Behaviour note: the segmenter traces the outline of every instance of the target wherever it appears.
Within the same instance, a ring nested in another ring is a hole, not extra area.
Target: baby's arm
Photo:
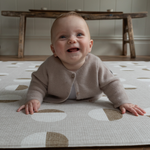
[[[122,104],[119,108],[120,108],[122,114],[123,114],[127,111],[128,111],[135,115],[136,116],[140,115],[144,115],[146,113],[143,109],[136,105],[129,103],[124,103],[126,104]]]
[[[115,108],[120,108],[122,114],[124,114],[127,110],[136,116],[140,115],[144,115],[146,113],[143,109],[136,105],[130,103],[130,102],[123,86],[119,79],[120,78],[114,77],[115,76],[111,73],[110,73],[109,69],[108,69],[102,64],[100,68],[99,75],[99,77],[100,87],[105,94],[106,94],[109,99],[114,105]]]
[[[20,106],[18,110],[16,111],[19,112],[23,109],[25,109],[25,113],[28,115],[29,114],[34,114],[32,113],[37,112],[40,107],[41,104],[40,103],[38,100],[32,100],[28,101],[25,105]]]

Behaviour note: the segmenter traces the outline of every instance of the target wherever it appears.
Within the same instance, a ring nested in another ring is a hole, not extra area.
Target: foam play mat
[[[0,61],[0,148],[19,148],[64,147],[81,147],[104,146],[121,146],[142,145],[146,145],[150,144],[150,62],[140,61],[104,61],[105,65],[112,71],[114,75],[119,77],[131,102],[140,106],[147,112],[144,116],[139,116],[137,117],[129,113],[122,115],[119,110],[114,108],[112,104],[104,94],[100,99],[95,102],[77,101],[69,100],[63,103],[59,104],[42,103],[42,104],[38,112],[31,115],[25,115],[25,111],[17,112],[16,111],[25,101],[26,95],[31,78],[31,73],[37,70],[42,61]]]

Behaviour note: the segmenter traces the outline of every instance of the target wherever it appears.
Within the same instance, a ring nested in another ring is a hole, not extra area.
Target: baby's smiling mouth
[[[72,52],[76,52],[80,50],[79,48],[71,48],[66,51],[71,53]]]

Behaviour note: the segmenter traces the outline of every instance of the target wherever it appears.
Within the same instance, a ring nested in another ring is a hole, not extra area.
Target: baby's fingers
[[[28,106],[29,108],[30,114],[31,114],[35,113],[33,111],[33,104],[31,103],[30,102]]]
[[[125,110],[127,110],[136,116],[138,116],[138,113],[136,109],[132,107],[131,109],[130,107]]]
[[[29,108],[28,105],[29,104],[25,105],[25,112],[28,116],[29,112]]]
[[[139,115],[144,115],[146,112],[143,110],[139,108],[135,108],[135,109]]]
[[[25,106],[25,105],[20,106],[22,107],[18,107],[20,108],[16,111],[19,112],[26,107]]]
[[[33,109],[36,113],[38,110],[37,104],[36,102],[33,106]]]
[[[127,110],[123,107],[120,107],[121,112],[123,115],[126,111]]]
[[[136,110],[137,108],[139,112],[140,111],[141,112],[139,113],[144,115],[146,112],[141,108],[136,105],[135,108],[136,106]]]

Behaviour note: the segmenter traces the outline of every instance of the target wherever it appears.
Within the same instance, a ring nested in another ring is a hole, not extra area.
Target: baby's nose
[[[71,44],[76,43],[76,38],[74,37],[70,37],[68,40],[68,44]]]

